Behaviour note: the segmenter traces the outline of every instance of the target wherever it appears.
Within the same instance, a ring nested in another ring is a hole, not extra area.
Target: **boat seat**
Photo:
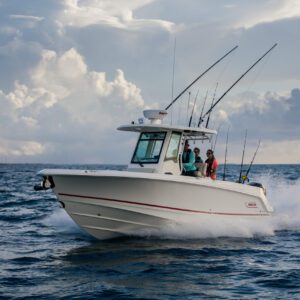
[[[195,163],[195,165],[197,169],[195,172],[196,177],[206,177],[206,173],[207,165],[206,163]]]

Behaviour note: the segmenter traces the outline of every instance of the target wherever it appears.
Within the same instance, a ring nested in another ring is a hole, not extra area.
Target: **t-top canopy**
[[[218,134],[216,130],[209,129],[201,127],[189,127],[172,125],[162,124],[130,124],[128,125],[124,125],[117,128],[117,129],[121,131],[142,132],[153,132],[170,131],[174,131],[183,133],[183,135],[193,139],[210,139],[212,135]]]
[[[217,131],[201,127],[190,127],[175,125],[161,124],[161,122],[166,115],[168,111],[162,110],[155,109],[157,110],[144,110],[144,116],[152,123],[144,124],[142,121],[138,124],[133,123],[129,125],[124,125],[117,128],[117,129],[122,131],[143,132],[153,132],[170,131],[174,131],[182,133],[184,137],[185,136],[190,139],[200,140],[211,139],[212,135],[217,134]]]

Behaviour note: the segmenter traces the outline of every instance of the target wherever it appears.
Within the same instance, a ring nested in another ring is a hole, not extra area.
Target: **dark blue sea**
[[[57,167],[62,168],[101,169],[109,168],[122,169],[124,166],[70,166],[22,164],[0,164],[0,299],[300,299],[300,165],[254,165],[250,176],[251,180],[263,183],[267,189],[267,196],[275,210],[274,216],[268,222],[256,224],[246,224],[241,222],[239,226],[212,226],[204,229],[199,223],[172,230],[106,241],[98,241],[84,233],[68,216],[59,205],[51,191],[35,192],[32,187],[41,180],[35,175],[40,169]],[[231,165],[228,168],[228,179],[236,180],[239,172],[239,166]]]

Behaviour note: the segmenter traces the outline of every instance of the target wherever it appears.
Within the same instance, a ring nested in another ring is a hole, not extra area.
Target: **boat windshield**
[[[165,132],[143,132],[141,134],[136,147],[131,163],[137,163],[141,164],[148,163],[152,163],[150,164],[158,163],[160,156],[163,144],[166,134]]]

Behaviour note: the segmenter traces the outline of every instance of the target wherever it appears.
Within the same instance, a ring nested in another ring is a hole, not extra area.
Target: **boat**
[[[205,175],[205,170],[199,171],[196,177],[182,175],[183,166],[182,157],[185,140],[191,141],[210,142],[217,131],[208,128],[167,124],[163,121],[167,114],[167,110],[144,110],[144,119],[116,128],[120,130],[139,134],[132,158],[126,170],[84,170],[62,169],[45,169],[37,173],[44,178],[36,190],[52,189],[62,206],[68,214],[80,227],[93,236],[101,240],[133,235],[137,232],[154,229],[159,229],[170,224],[179,224],[189,219],[195,220],[204,226],[208,216],[220,220],[249,219],[255,221],[272,215],[273,209],[267,199],[264,187],[260,184],[244,184],[221,180],[213,180]]]

